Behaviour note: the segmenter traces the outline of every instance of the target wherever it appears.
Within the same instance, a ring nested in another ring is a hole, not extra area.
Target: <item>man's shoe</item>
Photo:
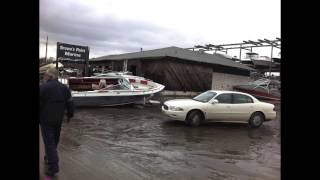
[[[55,177],[55,176],[57,172],[53,172],[49,170],[48,170],[44,173],[48,176],[51,177]]]

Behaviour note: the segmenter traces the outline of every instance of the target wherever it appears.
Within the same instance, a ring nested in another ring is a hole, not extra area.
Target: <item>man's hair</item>
[[[59,72],[58,71],[56,68],[50,67],[46,72],[45,74],[49,76],[50,78],[54,79],[58,79]]]

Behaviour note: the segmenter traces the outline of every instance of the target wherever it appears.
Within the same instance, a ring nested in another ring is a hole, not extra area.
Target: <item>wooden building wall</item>
[[[213,73],[223,73],[225,77],[232,76],[233,75],[242,79],[251,76],[249,71],[218,65],[203,63],[189,61],[176,58],[168,57],[162,57],[164,58],[140,59],[134,59],[128,60],[127,65],[127,70],[131,72],[135,75],[147,78],[159,83],[165,85],[165,90],[178,91],[190,91],[201,92],[212,89],[212,87],[219,86],[224,87],[220,76],[213,76]],[[90,63],[93,65],[106,65],[113,66],[113,71],[123,71],[123,60],[115,60],[113,61],[104,61],[97,63]]]
[[[212,75],[212,68],[200,63],[193,63],[175,59],[173,58],[163,58],[158,60],[148,60],[142,61],[142,68],[145,78],[151,79],[156,82],[160,83],[166,86],[164,90],[181,91],[205,91],[211,89]]]

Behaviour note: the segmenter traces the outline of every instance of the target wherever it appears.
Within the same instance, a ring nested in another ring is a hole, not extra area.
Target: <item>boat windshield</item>
[[[121,78],[123,79],[119,79],[119,84],[125,89],[131,89],[131,85],[129,81],[125,78]]]
[[[193,100],[194,100],[202,102],[207,102],[211,100],[217,93],[215,92],[209,91],[207,91],[193,98]]]

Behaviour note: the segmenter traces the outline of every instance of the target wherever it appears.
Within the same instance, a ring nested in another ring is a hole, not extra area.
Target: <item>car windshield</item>
[[[211,100],[217,93],[216,92],[208,91],[206,92],[205,92],[193,98],[193,100],[199,101],[202,102],[207,102]]]

